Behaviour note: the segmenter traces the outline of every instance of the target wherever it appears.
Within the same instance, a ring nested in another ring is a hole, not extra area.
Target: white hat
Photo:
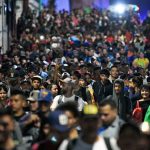
[[[33,90],[30,94],[28,98],[26,99],[29,101],[37,101],[39,96],[40,91],[38,90]]]

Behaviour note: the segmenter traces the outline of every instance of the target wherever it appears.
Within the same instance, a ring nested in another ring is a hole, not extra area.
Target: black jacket
[[[94,96],[96,102],[99,103],[101,102],[99,101],[101,101],[105,98],[110,95],[112,95],[113,91],[113,87],[112,83],[108,80],[105,84],[101,83],[101,81],[97,81],[93,84]]]

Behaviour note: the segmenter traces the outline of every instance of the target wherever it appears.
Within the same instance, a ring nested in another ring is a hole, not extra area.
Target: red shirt
[[[131,33],[127,31],[125,35],[126,37],[127,43],[129,43],[132,39],[132,34]]]
[[[110,43],[114,42],[114,37],[112,36],[108,36],[106,40],[106,41]]]

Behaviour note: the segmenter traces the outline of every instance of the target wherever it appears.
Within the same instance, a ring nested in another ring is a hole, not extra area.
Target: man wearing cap
[[[78,105],[78,109],[80,112],[85,104],[86,104],[83,100],[83,99],[78,96],[77,96],[74,94],[75,80],[72,80],[72,79],[68,77],[63,80],[60,80],[62,87],[62,93],[64,94],[56,96],[53,100],[53,102],[51,106],[51,110],[54,110],[59,104],[69,101],[75,101]]]
[[[31,84],[29,80],[25,79],[21,81],[20,84],[20,89],[24,91],[30,90],[31,88]]]
[[[50,108],[53,98],[51,92],[48,90],[41,90],[39,94],[38,100],[39,106],[39,114],[40,118],[46,117],[48,114],[50,110]]]
[[[64,111],[64,112],[68,117],[68,127],[71,128],[69,135],[69,139],[67,140],[77,138],[79,133],[78,121],[80,113],[79,112],[77,108],[77,104],[74,102],[67,102],[65,103],[64,103],[60,105],[55,109],[58,110]]]
[[[36,75],[37,76],[33,76],[31,80],[32,82],[32,86],[33,90],[40,90],[40,85],[42,81],[42,78],[40,76]]]
[[[63,140],[67,138],[69,133],[68,122],[68,118],[63,111],[62,111],[56,110],[58,111],[54,111],[50,113],[49,112],[47,119],[50,126],[49,128],[50,128],[49,138],[47,140],[39,142],[39,143],[33,145],[32,150],[47,150],[49,149],[54,150],[58,150],[59,147]]]
[[[38,104],[38,100],[39,92],[41,92],[37,90],[33,90],[30,94],[30,95],[27,99],[28,102],[30,107],[30,111],[33,113],[37,113],[38,111],[39,105]]]
[[[110,140],[109,139],[105,139],[97,134],[98,128],[99,128],[101,123],[100,120],[98,108],[96,105],[89,104],[91,105],[85,105],[81,114],[80,123],[81,129],[81,133],[79,137],[79,138],[73,140],[68,143],[66,150],[97,150],[101,149],[103,150],[107,150],[111,149],[109,148],[110,146],[112,150],[118,150],[116,146],[115,145],[115,149],[112,145],[111,147],[112,143],[116,143],[115,142]]]
[[[39,122],[39,117],[35,114],[34,114],[24,111],[24,108],[26,104],[26,100],[24,96],[24,93],[22,91],[18,90],[14,90],[13,92],[12,90],[11,97],[11,107],[10,105],[13,115],[14,119],[19,123],[23,136],[23,141],[25,142],[29,142],[29,143],[33,140],[35,140],[38,136],[38,128],[36,127],[36,123]]]
[[[20,84],[20,88],[26,95],[28,97],[30,93],[31,88],[31,84],[29,80],[25,79],[21,81]]]

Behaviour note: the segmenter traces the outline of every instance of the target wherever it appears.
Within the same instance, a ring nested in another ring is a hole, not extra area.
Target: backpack
[[[110,144],[110,139],[108,138],[104,138],[105,143],[108,150],[112,150],[111,143]]]
[[[132,113],[132,117],[135,122],[138,123],[142,122],[143,118],[143,111],[141,107],[139,105],[139,101],[137,101],[136,106],[133,111]]]
[[[74,139],[69,142],[66,150],[72,150],[75,146],[77,144],[77,140],[79,139],[75,138],[77,139]],[[104,138],[105,143],[108,150],[113,150],[111,146],[110,139],[108,138]]]
[[[63,103],[62,99],[63,101],[63,95],[60,95],[59,99],[58,100],[58,104],[62,104]],[[75,95],[74,101],[78,104],[79,97]]]

